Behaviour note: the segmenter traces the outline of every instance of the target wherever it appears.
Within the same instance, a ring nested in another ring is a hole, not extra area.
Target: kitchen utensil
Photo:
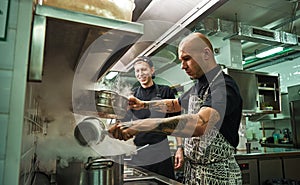
[[[246,144],[246,151],[247,153],[251,153],[251,143],[249,142],[244,143]]]
[[[86,118],[76,125],[74,132],[74,136],[81,145],[84,146],[95,144],[97,144],[102,141],[103,141],[104,137],[108,134],[108,132],[105,125],[102,121],[95,117],[88,117]]]
[[[98,169],[103,169],[112,167],[114,163],[114,161],[110,159],[101,158],[97,158],[95,159],[89,158],[87,163],[85,165],[85,169],[89,170]]]
[[[289,128],[285,128],[284,130],[283,128],[283,132],[284,138],[283,136],[284,140],[283,143],[289,143],[291,140],[291,130],[290,132]]]
[[[98,157],[100,158],[91,158],[90,156],[87,163],[85,163],[82,176],[85,179],[80,179],[88,185],[110,185],[123,184],[123,171],[124,173],[123,157],[121,154],[120,156],[116,156],[108,158]]]
[[[95,91],[95,96],[96,108],[98,112],[99,117],[105,118],[118,119],[122,119],[126,115],[128,103],[128,99],[127,98],[123,96],[118,94],[117,92],[109,90],[98,90],[100,91]]]

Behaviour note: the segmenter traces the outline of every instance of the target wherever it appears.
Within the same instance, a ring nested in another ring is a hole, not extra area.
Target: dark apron
[[[147,132],[141,133],[135,136],[134,143],[139,147],[147,146],[142,149],[137,152],[137,154],[132,156],[132,160],[128,163],[134,166],[138,166],[161,175],[162,175],[171,179],[175,179],[173,163],[172,160],[167,135],[154,132]],[[148,110],[151,112],[149,117],[155,117],[162,118],[166,116],[165,113],[162,113],[155,111]],[[160,100],[162,95],[159,91],[159,88],[157,84],[155,84],[155,88],[156,94],[151,100]],[[140,86],[137,90],[137,94],[141,94]],[[149,144],[148,146],[145,145]]]
[[[212,184],[219,185],[237,185],[242,184],[241,172],[239,167],[233,155],[235,150],[219,131],[217,128],[212,128],[207,130],[203,136],[197,137],[185,138],[184,142],[185,146],[184,153],[187,159],[185,162],[185,177],[184,184],[203,185],[208,185]],[[208,95],[208,90],[214,80],[212,80],[205,92],[202,98],[199,98],[197,94],[191,94],[189,101],[189,114],[193,114],[197,113]],[[217,76],[221,73],[219,72]]]

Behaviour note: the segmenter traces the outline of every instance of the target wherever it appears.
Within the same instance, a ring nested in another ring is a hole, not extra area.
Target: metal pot
[[[126,115],[128,103],[128,99],[127,98],[123,96],[118,94],[117,92],[109,90],[101,90],[95,92],[95,96],[96,108],[98,112],[99,117],[105,118],[118,119],[122,119]]]
[[[82,146],[85,146],[93,144],[97,144],[102,141],[107,133],[107,131],[105,125],[102,121],[95,117],[90,117],[86,118],[76,125],[74,132],[74,136],[77,140]]]
[[[83,173],[81,173],[81,184],[90,185],[112,185],[123,184],[123,175],[124,169],[123,160],[123,156],[115,156],[111,158],[89,158],[88,161],[84,166]]]

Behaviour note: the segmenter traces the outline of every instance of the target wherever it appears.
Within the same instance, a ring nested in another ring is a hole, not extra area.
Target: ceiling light
[[[110,71],[105,77],[107,80],[111,80],[112,79],[118,75],[118,72],[114,71]]]
[[[277,48],[273,48],[269,50],[256,54],[256,57],[259,58],[263,58],[274,54],[279,52],[283,51],[284,48],[282,47],[275,47]]]
[[[245,61],[251,60],[256,58],[256,56],[255,55],[252,55],[245,57],[244,60]]]

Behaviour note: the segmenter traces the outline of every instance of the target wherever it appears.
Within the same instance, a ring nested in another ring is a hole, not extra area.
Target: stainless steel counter
[[[237,151],[235,155],[236,159],[247,159],[265,157],[279,157],[296,156],[300,156],[300,149],[290,148],[277,148],[265,147],[261,147],[257,149],[259,150],[251,150],[250,154],[245,151]]]
[[[161,185],[182,185],[182,183],[176,181],[149,171],[137,167],[133,167],[125,165],[124,168],[124,185],[138,185],[151,184],[156,185],[154,184]]]

